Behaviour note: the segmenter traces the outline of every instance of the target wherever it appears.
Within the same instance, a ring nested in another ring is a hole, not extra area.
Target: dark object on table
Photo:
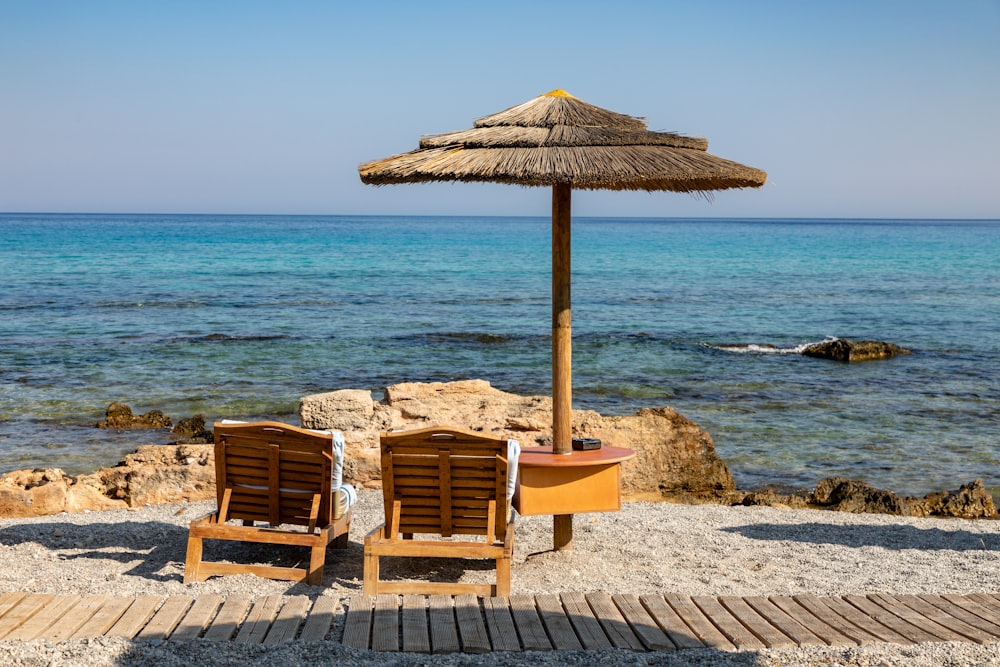
[[[601,439],[591,438],[577,438],[572,440],[572,448],[575,450],[583,450],[583,451],[600,449],[602,444]]]

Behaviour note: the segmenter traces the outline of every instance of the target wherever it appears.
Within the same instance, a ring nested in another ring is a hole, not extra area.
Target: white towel
[[[521,449],[518,441],[514,439],[508,439],[508,448],[507,452],[508,466],[507,491],[507,496],[508,500],[512,499],[516,489],[517,482],[518,460]]]

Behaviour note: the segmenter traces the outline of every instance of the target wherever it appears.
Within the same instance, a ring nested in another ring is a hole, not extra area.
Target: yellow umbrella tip
[[[563,89],[556,89],[542,95],[544,96],[559,97],[572,98],[576,98]]]

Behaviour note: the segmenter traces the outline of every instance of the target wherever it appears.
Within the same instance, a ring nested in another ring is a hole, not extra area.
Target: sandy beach
[[[512,583],[515,594],[571,591],[625,593],[680,593],[689,595],[850,594],[881,592],[902,594],[993,592],[1000,559],[1000,522],[916,518],[768,508],[627,502],[620,513],[581,515],[575,518],[574,549],[553,553],[550,517],[518,517]],[[249,575],[218,577],[189,585],[182,582],[188,521],[214,508],[212,502],[150,506],[135,510],[58,515],[31,519],[0,519],[0,591],[116,595],[233,594],[331,596],[342,600],[361,591],[363,535],[381,519],[380,492],[361,492],[347,550],[330,550],[322,587],[261,579]],[[14,665],[70,664],[79,665],[185,664],[210,658],[217,664],[326,664],[332,659],[349,664],[519,664],[530,661],[549,664],[878,665],[945,665],[1000,664],[1000,644],[925,644],[914,647],[875,645],[848,650],[837,648],[728,653],[704,650],[664,654],[615,651],[434,657],[349,651],[338,644],[340,627],[334,626],[329,641],[316,644],[299,642],[268,649],[202,642],[135,642],[107,639],[61,643],[0,641],[0,662]],[[241,545],[217,547],[213,554],[225,558],[227,549],[237,549],[241,558],[293,560],[302,552]],[[473,567],[453,574],[465,581],[486,580],[490,572]]]

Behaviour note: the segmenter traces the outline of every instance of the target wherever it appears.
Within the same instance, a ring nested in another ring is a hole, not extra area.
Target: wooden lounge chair
[[[337,547],[346,546],[352,512],[345,501],[354,491],[341,486],[339,473],[342,469],[343,440],[339,433],[311,431],[275,422],[236,423],[216,422],[214,430],[218,509],[190,523],[184,582],[201,581],[212,575],[250,573],[267,578],[306,582],[318,586],[322,580],[327,546],[333,541]],[[304,546],[311,549],[308,568],[281,567],[203,561],[203,543],[205,539]],[[268,526],[256,526],[255,522],[265,522]],[[241,521],[242,525],[229,522]]]
[[[509,595],[514,529],[509,510],[508,486],[508,446],[513,447],[511,456],[516,460],[517,442],[452,427],[435,427],[403,432],[385,432],[381,434],[381,460],[385,523],[366,535],[363,591],[365,595],[388,593]],[[385,557],[496,559],[496,585],[417,581],[384,581],[380,579],[380,559]],[[452,536],[483,536],[479,539],[453,540]]]

